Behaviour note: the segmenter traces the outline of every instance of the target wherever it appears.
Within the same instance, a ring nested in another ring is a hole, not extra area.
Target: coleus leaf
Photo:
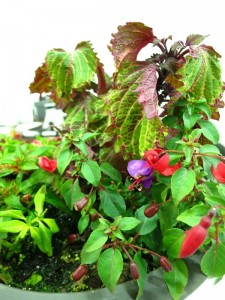
[[[137,100],[138,96],[137,89],[140,85],[146,70],[151,65],[147,62],[137,62],[135,63],[129,63],[123,64],[118,73],[116,83],[116,89],[112,90],[106,97],[106,107],[105,105],[106,112],[110,117],[110,125],[107,130],[109,135],[111,130],[117,138],[114,146],[116,152],[123,150],[124,156],[127,157],[131,155],[139,157],[143,155],[144,152],[150,148],[154,147],[154,142],[159,140],[159,144],[163,145],[164,139],[163,131],[165,129],[157,116],[149,120],[144,115],[141,107]]]
[[[33,93],[40,93],[40,94],[44,92],[47,93],[52,91],[52,87],[51,89],[52,84],[52,80],[49,75],[48,72],[46,63],[44,63],[35,71],[35,75],[34,80],[30,85],[29,88],[32,94]]]
[[[155,37],[153,34],[152,29],[139,22],[127,22],[126,25],[118,27],[118,31],[116,34],[112,34],[113,38],[111,41],[112,47],[111,45],[110,49],[114,57],[115,63],[118,68],[123,62],[129,62],[136,61],[137,56],[140,50],[144,47],[149,43],[152,43]]]
[[[151,64],[145,68],[145,72],[144,73],[143,78],[141,81],[141,85],[134,91],[140,92],[138,98],[138,103],[142,104],[143,106],[146,118],[149,119],[153,118],[154,116],[158,116],[157,105],[158,107],[158,98],[156,90],[157,81],[156,70],[156,66],[155,64]]]
[[[69,95],[73,88],[78,89],[90,83],[94,76],[96,72],[99,61],[89,42],[80,42],[76,47],[74,52],[72,53],[67,52],[61,49],[54,49],[48,52],[46,56],[46,62],[50,76],[54,82],[54,83],[61,94]]]
[[[177,91],[184,92],[192,92],[196,98],[204,97],[208,103],[214,103],[217,98],[221,98],[222,89],[221,68],[218,58],[222,57],[211,47],[204,45],[199,46],[191,49],[191,55],[187,57],[186,63],[177,71],[177,75],[181,75],[180,81],[183,82],[183,86],[179,87]]]
[[[188,36],[186,40],[186,45],[188,46],[193,45],[197,45],[201,43],[207,36],[205,36],[198,34],[192,34]]]

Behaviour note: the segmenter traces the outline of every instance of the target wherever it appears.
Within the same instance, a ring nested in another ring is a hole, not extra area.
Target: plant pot
[[[105,288],[92,291],[88,291],[73,293],[45,293],[22,290],[2,284],[0,284],[0,291],[1,299],[8,300],[14,299],[17,300],[43,300],[41,299],[50,300],[96,300],[115,300],[119,299],[128,300],[135,299],[137,295],[138,291],[137,285],[135,281],[128,281],[117,286],[114,294],[110,293],[108,289]],[[163,273],[162,268],[159,268],[149,273],[146,281],[143,295],[140,300],[154,299],[155,300],[168,300],[172,299],[163,280]],[[199,264],[201,256],[195,254],[194,256],[186,260],[187,265],[189,270],[189,278],[188,283],[182,295],[181,299],[185,299],[189,295],[192,293],[205,281],[206,277],[202,273]]]

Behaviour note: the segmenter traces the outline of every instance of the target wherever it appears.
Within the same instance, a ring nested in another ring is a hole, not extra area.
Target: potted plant
[[[39,137],[32,142],[19,138],[1,137],[0,177],[1,207],[0,211],[1,279],[5,284],[19,286],[18,282],[22,275],[14,275],[15,269],[31,270],[29,263],[36,257],[49,257],[52,270],[64,281],[61,276],[66,275],[69,290],[59,286],[57,291],[80,291],[87,288],[87,279],[96,278],[98,287],[104,286],[111,292],[121,288],[116,284],[131,279],[137,282],[138,290],[133,297],[146,297],[145,283],[149,272],[158,268],[163,275],[162,282],[170,294],[163,298],[181,299],[188,281],[189,273],[187,265],[195,253],[200,253],[200,268],[204,276],[220,278],[225,274],[225,267],[221,262],[225,257],[224,225],[225,163],[218,146],[219,134],[211,119],[219,120],[219,108],[223,107],[222,95],[224,87],[221,77],[220,56],[212,47],[201,43],[206,37],[198,34],[189,35],[185,41],[172,42],[172,37],[158,39],[151,28],[139,22],[131,22],[119,27],[117,33],[112,35],[110,48],[115,64],[115,73],[110,77],[104,71],[103,65],[89,42],[80,42],[72,54],[58,48],[48,51],[44,62],[36,71],[34,80],[29,87],[32,93],[46,93],[67,114],[62,128],[55,128],[61,136],[54,138]],[[36,265],[26,277],[24,288],[51,292],[50,288],[45,286],[44,279]],[[145,60],[138,60],[138,53],[149,43],[155,52]],[[54,269],[55,258],[60,256],[67,266]]]

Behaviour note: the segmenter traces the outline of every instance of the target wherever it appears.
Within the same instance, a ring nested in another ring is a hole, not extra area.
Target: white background
[[[0,125],[14,125],[19,123],[32,121],[32,108],[33,102],[38,100],[38,95],[29,95],[29,84],[33,80],[35,69],[44,62],[46,52],[54,48],[62,48],[67,51],[72,51],[80,41],[90,40],[94,48],[105,67],[106,72],[110,74],[114,71],[113,59],[107,47],[110,43],[111,34],[117,32],[117,26],[123,25],[127,22],[139,21],[152,28],[155,35],[159,38],[173,36],[173,41],[182,40],[184,41],[189,34],[194,34],[210,35],[205,39],[204,44],[213,46],[222,56],[221,64],[225,71],[225,2],[221,0],[191,0],[187,1],[177,0],[75,0],[34,0],[5,0],[0,2],[0,85],[1,89],[0,98]],[[221,282],[214,289],[212,280],[205,284],[193,295],[187,299],[192,300],[200,298],[220,300],[225,299],[225,283]],[[225,145],[225,136],[223,125],[225,118],[225,113],[222,113],[222,117],[218,125],[221,135],[221,140]],[[147,55],[150,48],[146,49],[141,55]],[[225,76],[223,72],[223,81]]]

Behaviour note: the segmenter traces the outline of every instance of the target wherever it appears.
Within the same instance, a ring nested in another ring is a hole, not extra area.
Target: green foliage
[[[31,92],[46,93],[66,114],[65,122],[58,130],[58,136],[52,139],[38,137],[39,146],[22,138],[0,136],[0,252],[6,259],[19,257],[25,247],[32,250],[37,246],[46,256],[54,255],[51,237],[60,230],[56,220],[59,215],[71,220],[71,227],[66,230],[75,236],[81,249],[81,264],[97,270],[103,285],[113,292],[130,265],[135,268],[131,274],[136,281],[139,289],[137,299],[141,299],[148,271],[161,265],[164,270],[164,278],[173,300],[180,299],[187,282],[188,274],[185,262],[180,256],[181,248],[190,236],[197,233],[198,251],[205,252],[201,264],[202,271],[209,277],[222,277],[225,273],[223,265],[224,258],[225,184],[225,168],[224,157],[217,146],[220,134],[210,119],[219,119],[218,109],[223,106],[222,96],[223,88],[219,55],[212,47],[201,44],[205,36],[197,34],[190,34],[184,42],[180,41],[168,45],[172,37],[158,39],[151,28],[139,22],[130,22],[118,28],[111,41],[110,50],[114,59],[116,69],[112,76],[107,75],[90,42],[80,42],[72,53],[59,49],[48,50],[44,63],[36,70],[34,81],[30,85]],[[154,54],[142,61],[138,60],[139,51],[149,44],[154,47]],[[39,163],[42,156],[56,162],[58,168],[50,172]]]

